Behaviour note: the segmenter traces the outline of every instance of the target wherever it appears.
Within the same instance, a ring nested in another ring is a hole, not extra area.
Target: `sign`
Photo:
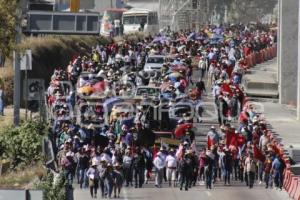
[[[28,50],[26,50],[24,54],[21,54],[21,70],[32,70],[32,52],[29,48]]]
[[[24,100],[33,101],[33,100],[37,100],[38,101],[42,99],[41,94],[44,94],[45,89],[44,86],[44,80],[42,79],[28,79],[28,83],[26,84],[24,79],[24,81],[23,86],[24,84],[24,89],[23,91],[27,90],[27,100],[26,97],[26,92],[23,92],[24,96]],[[27,84],[27,88],[25,88],[26,86]]]

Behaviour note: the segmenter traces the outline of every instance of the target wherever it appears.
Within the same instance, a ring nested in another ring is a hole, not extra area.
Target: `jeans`
[[[211,189],[212,185],[212,171],[208,170],[205,170],[205,174],[206,186],[207,190],[208,188]]]
[[[71,186],[72,186],[73,182],[73,171],[71,170],[65,170],[65,175],[67,182],[68,185]]]
[[[4,115],[4,102],[0,97],[0,115]]]
[[[129,186],[129,183],[132,183],[132,171],[131,167],[124,167],[124,177],[126,185],[127,186]]]
[[[98,185],[98,180],[96,179],[94,179],[94,185],[92,186],[90,186],[90,193],[91,197],[96,197],[97,193]]]
[[[107,190],[107,197],[109,197],[110,198],[112,194],[113,190],[113,183],[110,182],[106,180],[105,182],[105,186]]]
[[[228,183],[229,184],[230,184],[230,180],[231,170],[225,169],[224,172],[224,184]]]
[[[189,182],[187,173],[181,173],[180,176],[180,188],[181,190],[184,184],[185,186],[185,190],[188,190],[188,186]]]
[[[277,187],[281,189],[282,189],[282,179],[283,179],[282,175],[279,171],[275,171],[274,174],[274,179],[275,187]]]
[[[248,185],[250,189],[251,188],[252,188],[254,183],[255,175],[255,173],[253,172],[247,172]]]
[[[142,186],[144,182],[144,169],[142,168],[135,168],[134,170],[135,186],[136,187],[142,187]]]
[[[266,187],[267,189],[270,185],[272,188],[272,175],[269,173],[265,173],[264,177],[265,185],[266,183]]]
[[[78,177],[78,181],[80,185],[80,188],[84,187],[85,189],[87,186],[87,176],[85,175],[87,170],[88,169],[78,169],[78,173],[77,175]]]

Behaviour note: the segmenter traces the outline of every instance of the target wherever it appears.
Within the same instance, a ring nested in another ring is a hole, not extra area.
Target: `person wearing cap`
[[[97,198],[97,194],[99,177],[99,172],[97,168],[97,164],[92,162],[92,163],[89,169],[87,170],[86,175],[88,178],[89,182],[90,194],[92,198]]]
[[[162,187],[162,183],[164,174],[165,160],[163,157],[162,152],[158,152],[158,153],[153,162],[155,169],[155,187],[160,188]]]
[[[192,160],[190,155],[190,151],[188,150],[187,150],[184,156],[180,161],[178,170],[180,175],[180,190],[182,190],[184,185],[186,191],[188,191],[189,186],[192,180],[193,169],[192,166]]]
[[[118,163],[117,162],[114,166],[113,174],[114,184],[114,198],[119,198],[120,196],[121,190],[123,185],[124,179],[124,177],[121,169],[121,165]]]
[[[222,164],[224,168],[224,185],[230,185],[230,179],[232,171],[233,161],[232,155],[228,148],[225,148],[224,151],[225,154],[224,155],[222,158]]]
[[[169,155],[166,158],[166,168],[167,180],[169,183],[170,188],[173,184],[173,187],[176,187],[176,173],[178,165],[178,162],[176,157],[175,156],[174,148],[169,151]]]

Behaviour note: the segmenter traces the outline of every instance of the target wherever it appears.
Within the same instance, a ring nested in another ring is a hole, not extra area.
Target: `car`
[[[166,57],[163,55],[150,55],[147,59],[144,66],[144,71],[150,72],[153,71],[160,71],[162,67],[166,60]]]
[[[135,92],[135,98],[143,98],[144,94],[145,96],[146,94],[147,98],[152,98],[159,97],[160,93],[160,89],[161,88],[157,87],[141,86],[139,88],[138,86]]]

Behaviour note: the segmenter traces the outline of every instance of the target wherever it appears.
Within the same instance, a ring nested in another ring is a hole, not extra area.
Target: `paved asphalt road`
[[[146,185],[142,188],[137,189],[133,188],[123,188],[120,199],[127,200],[287,200],[289,199],[288,195],[285,191],[281,191],[273,189],[265,189],[263,185],[256,184],[253,189],[248,189],[245,185],[245,183],[237,182],[233,181],[231,186],[223,186],[223,182],[217,182],[211,190],[207,190],[204,186],[199,185],[192,188],[188,191],[180,191],[179,188],[169,188],[166,184],[161,188],[155,188],[153,181]],[[206,135],[211,125],[218,126],[217,119],[205,118],[201,124],[197,124],[196,143],[199,148],[206,144]],[[74,200],[82,200],[91,199],[88,189],[79,190],[76,184],[74,192]],[[213,98],[210,94],[210,88],[207,88],[208,94],[204,98],[204,102],[209,102],[213,103],[205,107],[206,111],[207,112],[203,115],[207,117],[209,113],[214,113]],[[193,77],[194,81],[200,74],[196,71]],[[98,199],[100,199],[99,194],[98,192]]]
[[[153,183],[150,183],[142,188],[134,189],[136,188],[124,188],[119,199],[128,200],[288,200],[289,198],[286,192],[273,189],[265,189],[262,184],[261,186],[255,185],[253,189],[249,189],[242,183],[233,182],[232,186],[224,186],[220,183],[217,183],[215,187],[211,190],[207,190],[204,186],[196,186],[192,188],[188,191],[180,191],[179,188],[169,188],[166,184],[161,188],[155,188]],[[81,200],[92,199],[89,194],[88,188],[83,190],[77,189],[74,193],[75,200]],[[102,199],[98,195],[98,199]]]

